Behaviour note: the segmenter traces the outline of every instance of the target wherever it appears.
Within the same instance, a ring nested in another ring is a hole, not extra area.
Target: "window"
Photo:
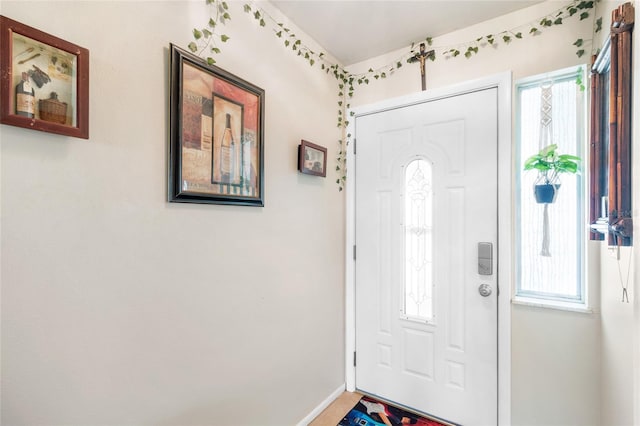
[[[432,164],[424,159],[417,159],[410,162],[405,169],[404,184],[405,199],[404,204],[404,238],[405,242],[404,279],[405,288],[404,295],[404,314],[406,318],[424,321],[429,321],[433,319],[433,267],[432,244],[433,193],[432,176]]]
[[[555,202],[539,205],[534,198],[534,187],[539,176],[538,170],[522,171],[525,160],[546,146],[556,144],[558,153],[578,156],[584,161],[585,121],[586,115],[585,92],[578,83],[584,80],[584,67],[567,69],[526,79],[516,85],[517,98],[516,197],[516,240],[517,272],[516,299],[534,299],[536,303],[563,304],[585,304],[584,264],[587,227],[585,214],[585,180],[581,173],[586,168],[580,163],[578,174],[560,173],[560,184],[557,188]]]

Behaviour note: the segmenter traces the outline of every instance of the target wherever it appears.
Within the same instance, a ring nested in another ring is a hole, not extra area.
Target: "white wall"
[[[9,425],[44,424],[162,424],[169,425],[214,424],[279,425],[296,423],[344,382],[343,364],[344,350],[344,201],[330,169],[327,179],[300,175],[296,170],[297,146],[302,138],[328,147],[330,160],[336,153],[335,81],[288,51],[266,29],[258,27],[239,2],[230,2],[232,19],[223,30],[231,37],[218,58],[219,66],[265,89],[265,208],[167,203],[166,198],[166,166],[168,127],[168,43],[187,47],[193,27],[204,27],[209,19],[204,1],[123,2],[2,1],[2,14],[90,49],[90,140],[82,140],[0,125],[1,184],[2,376],[2,423]]]
[[[512,425],[600,425],[601,398],[600,385],[600,315],[552,310],[513,304],[511,318],[512,336]],[[577,19],[566,20],[562,26],[545,29],[539,36],[528,36],[529,23],[537,23],[544,15],[554,16],[557,9],[567,3],[550,1],[434,39],[433,48],[444,46],[456,47],[464,52],[460,45],[479,37],[522,26],[524,37],[507,45],[501,42],[495,47],[483,48],[469,60],[462,56],[452,59],[439,58],[434,62],[426,62],[427,89],[445,86],[508,70],[512,70],[514,80],[588,62],[590,58],[588,54],[578,59],[575,48],[572,44],[577,38],[592,39],[592,18],[581,22]],[[384,80],[372,81],[369,85],[359,87],[351,104],[357,106],[420,90],[420,80],[418,64],[404,64],[394,75]],[[370,68],[377,69],[402,57],[407,50],[401,50],[351,66],[351,72],[363,72]],[[596,266],[594,279],[598,280],[599,276]]]

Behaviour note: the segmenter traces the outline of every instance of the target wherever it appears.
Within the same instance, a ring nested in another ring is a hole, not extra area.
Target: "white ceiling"
[[[271,0],[272,4],[345,66],[408,46],[413,42],[423,41],[427,37],[435,37],[459,29],[541,2],[541,0],[353,0]]]

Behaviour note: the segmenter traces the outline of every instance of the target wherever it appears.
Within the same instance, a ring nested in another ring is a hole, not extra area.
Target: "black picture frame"
[[[170,121],[168,191],[168,202],[242,205],[247,206],[264,206],[264,116],[265,94],[263,89],[216,66],[210,65],[204,60],[172,44],[170,48]]]
[[[298,170],[302,173],[317,176],[326,177],[327,159],[327,149],[324,147],[305,140],[301,140],[301,143],[298,148]]]

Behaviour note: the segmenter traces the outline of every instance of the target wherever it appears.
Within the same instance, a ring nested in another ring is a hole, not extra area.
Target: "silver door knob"
[[[491,295],[492,293],[492,289],[490,285],[486,284],[481,284],[478,289],[480,295],[484,297],[487,297]]]

